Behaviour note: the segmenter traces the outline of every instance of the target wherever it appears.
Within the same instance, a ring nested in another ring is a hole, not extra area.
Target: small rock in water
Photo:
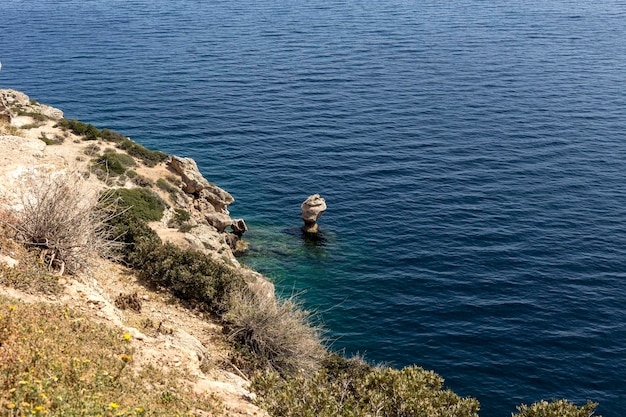
[[[315,194],[308,197],[301,205],[302,215],[301,217],[304,222],[303,230],[307,233],[317,233],[319,228],[317,222],[319,218],[327,208],[325,201],[319,194]]]

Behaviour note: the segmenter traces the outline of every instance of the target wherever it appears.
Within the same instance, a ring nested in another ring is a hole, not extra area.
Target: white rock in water
[[[315,194],[308,197],[301,205],[302,215],[301,217],[305,224],[304,227],[304,231],[308,233],[317,233],[318,229],[317,221],[326,209],[327,207],[324,199],[319,194]]]

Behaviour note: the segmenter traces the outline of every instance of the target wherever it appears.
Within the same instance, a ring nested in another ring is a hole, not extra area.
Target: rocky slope
[[[187,380],[180,383],[190,384],[198,395],[212,394],[222,402],[227,416],[264,416],[268,414],[254,406],[245,376],[228,360],[232,353],[224,338],[221,326],[205,314],[186,308],[167,294],[153,291],[140,284],[132,271],[119,264],[95,257],[88,271],[75,275],[65,275],[59,279],[65,290],[58,296],[35,295],[0,286],[0,293],[28,302],[40,301],[68,305],[86,316],[119,328],[130,334],[137,353],[134,366],[141,367],[150,364],[167,368],[185,369]],[[105,149],[112,145],[98,141],[85,141],[83,137],[57,126],[64,114],[59,110],[37,103],[21,92],[0,89],[0,209],[19,209],[20,201],[18,190],[23,186],[24,175],[30,172],[74,171],[81,173],[91,190],[115,187],[135,188],[141,182],[127,176],[103,179],[94,174],[92,166],[94,149]],[[230,219],[228,207],[234,200],[229,193],[206,180],[199,172],[194,160],[171,156],[164,161],[154,165],[137,162],[133,170],[146,186],[162,197],[170,205],[162,219],[150,225],[164,241],[199,250],[242,271],[249,285],[269,298],[274,296],[273,285],[259,274],[241,267],[232,253],[243,248],[242,234],[247,230],[243,219]],[[0,262],[12,267],[21,261],[19,252],[6,245],[0,247]],[[189,215],[188,228],[172,227],[172,219],[182,210]],[[131,295],[140,308],[121,308],[116,301],[122,294]],[[156,331],[149,331],[149,322]]]

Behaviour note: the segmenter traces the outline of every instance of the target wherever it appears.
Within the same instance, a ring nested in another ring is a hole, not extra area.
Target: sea
[[[326,329],[329,348],[347,355],[362,355],[371,363],[402,367],[414,364],[439,373],[454,392],[480,400],[482,417],[511,416],[517,404],[564,398],[580,405],[590,400],[600,403],[596,412],[606,417],[626,416],[626,0],[384,0],[67,0],[0,1],[0,88],[16,88],[38,101],[62,109],[67,117],[113,129],[152,149],[195,159],[205,177],[230,192],[237,200],[230,207],[231,216],[247,221],[249,250],[239,261],[271,277],[282,297],[296,297]],[[325,198],[328,208],[319,221],[320,233],[315,239],[301,233],[300,204],[315,192]]]

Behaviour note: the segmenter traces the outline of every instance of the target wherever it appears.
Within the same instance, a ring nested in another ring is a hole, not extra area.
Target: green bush
[[[132,267],[134,262],[138,262],[135,254],[138,250],[138,245],[149,245],[156,246],[161,244],[161,240],[155,231],[150,228],[145,221],[138,218],[129,210],[109,219],[108,223],[111,228],[111,234],[116,237],[117,242],[120,243],[119,248],[119,258]]]
[[[282,416],[313,416],[317,417],[356,416],[386,416],[403,417],[413,416],[436,417],[478,417],[479,402],[473,398],[462,398],[448,389],[443,389],[443,379],[433,372],[414,366],[400,370],[391,368],[371,368],[357,360],[345,362],[345,370],[323,368],[311,378],[300,375],[285,379],[272,372],[257,374],[253,380],[253,390],[259,394],[260,403],[271,415]]]
[[[135,160],[131,156],[124,154],[112,152],[105,152],[103,155],[93,160],[93,167],[99,168],[108,173],[115,176],[124,174],[127,168],[136,165]]]
[[[564,399],[560,400],[554,400],[550,402],[542,401],[535,403],[530,406],[525,405],[521,405],[517,407],[519,414],[513,414],[512,417],[588,417],[592,416],[597,405],[596,403],[588,402],[586,405],[579,407]]]
[[[224,302],[226,295],[234,286],[241,285],[242,279],[235,271],[224,264],[213,260],[200,251],[182,249],[170,243],[162,244],[156,244],[152,241],[137,245],[131,260],[133,265],[139,271],[139,276],[147,282],[170,291],[179,298],[215,312],[222,312],[225,307]]]
[[[168,192],[169,193],[173,193],[177,192],[179,188],[174,186],[169,182],[162,178],[159,178],[156,182],[157,187],[164,191]]]
[[[152,151],[137,143],[129,139],[125,138],[125,139],[117,143],[117,147],[128,152],[128,154],[137,158],[143,162],[146,166],[152,167],[156,165],[161,162],[164,162],[168,157],[168,155],[162,152],[158,151]]]
[[[62,118],[55,126],[60,128],[64,130],[70,130],[75,134],[79,136],[83,136],[84,140],[95,140],[99,138],[101,133],[95,126],[81,122],[75,119],[68,119]]]
[[[177,208],[173,216],[168,223],[168,227],[172,228],[181,227],[188,224],[187,223],[191,218],[190,213],[183,209]]]
[[[129,139],[125,136],[119,133],[109,129],[105,128],[100,132],[100,136],[104,141],[118,143],[124,141]]]
[[[47,145],[58,145],[64,142],[64,138],[60,136],[56,135],[55,136],[54,138],[48,138],[46,134],[42,132],[38,138],[38,139],[42,141]]]
[[[118,200],[120,209],[128,210],[128,214],[136,218],[147,222],[160,220],[167,205],[159,196],[149,189],[143,188],[131,189],[121,188],[113,191],[111,197]]]
[[[33,112],[29,112],[22,110],[17,111],[18,116],[25,116],[30,117],[35,120],[40,122],[45,121],[49,119],[48,117],[41,113]]]

